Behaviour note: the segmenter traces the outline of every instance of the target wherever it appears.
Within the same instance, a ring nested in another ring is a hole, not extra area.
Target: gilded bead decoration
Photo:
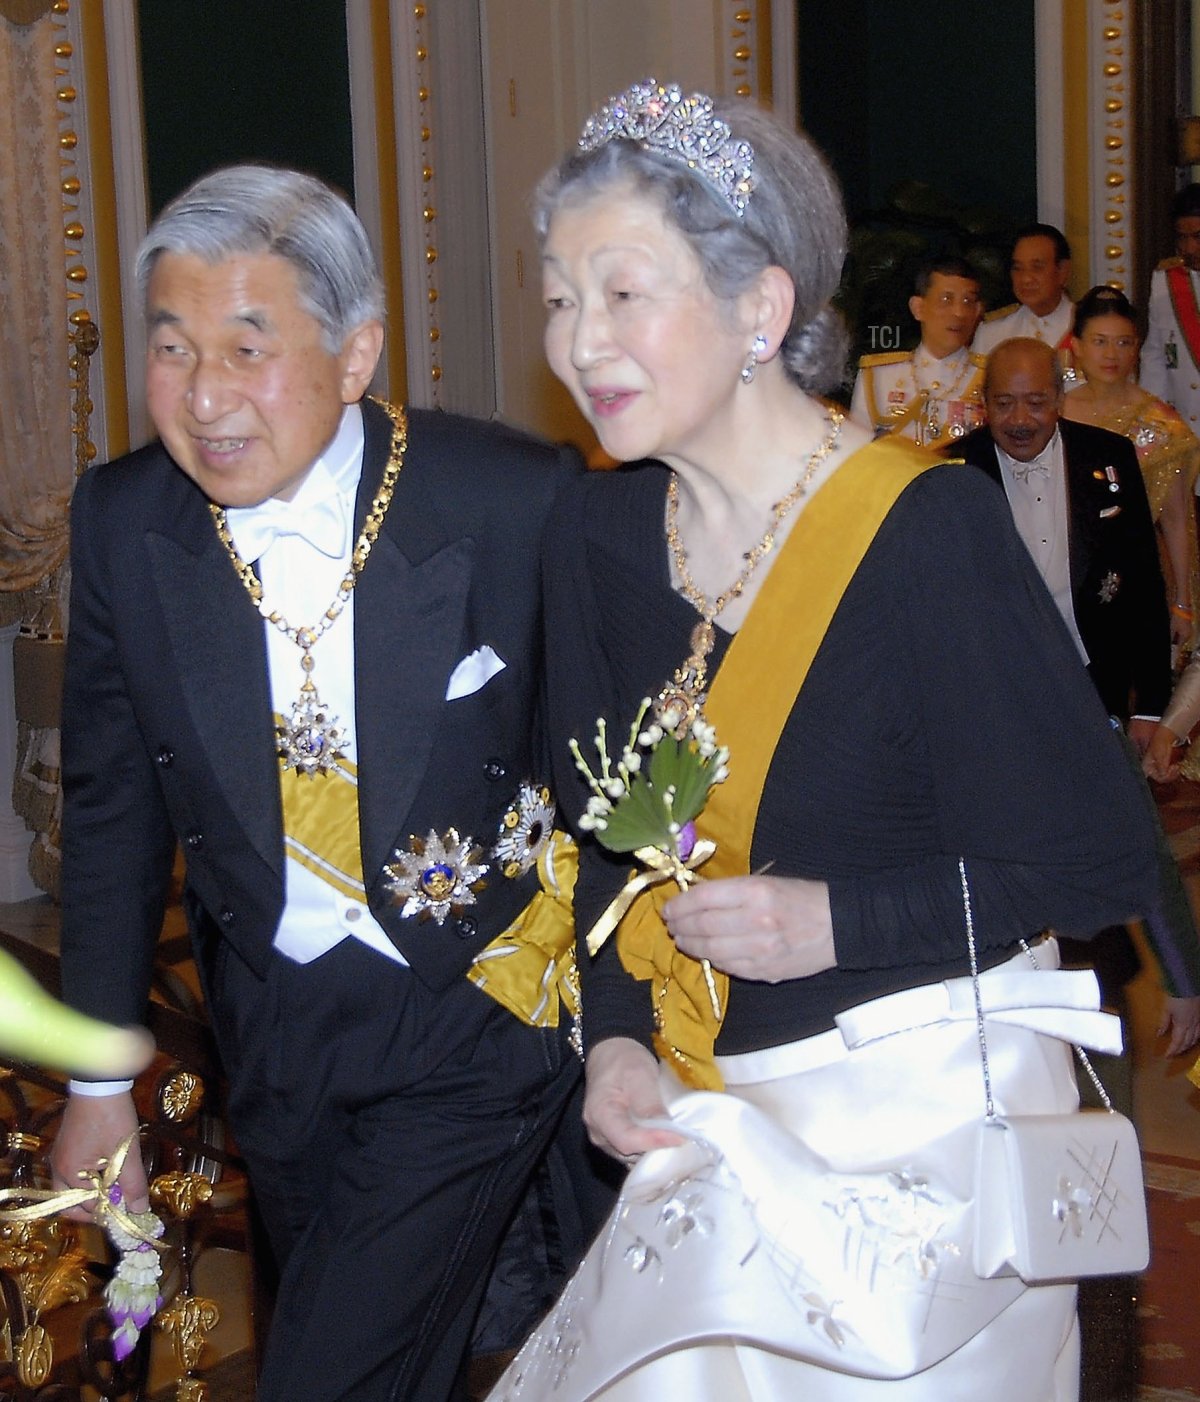
[[[1094,230],[1091,281],[1120,285],[1128,274],[1132,239],[1130,202],[1133,192],[1125,192],[1128,164],[1137,155],[1125,113],[1130,74],[1136,63],[1136,54],[1130,50],[1136,39],[1127,20],[1127,5],[1097,7],[1090,22],[1089,130],[1091,199],[1090,221]]]
[[[53,26],[58,31],[54,48],[56,96],[60,105],[59,158],[61,168],[60,189],[63,197],[65,272],[67,287],[69,359],[68,364],[76,474],[81,474],[98,453],[89,433],[93,404],[90,391],[90,359],[99,346],[99,333],[83,301],[90,274],[86,263],[88,230],[80,216],[82,185],[80,174],[81,164],[76,155],[80,138],[73,125],[76,116],[69,111],[79,96],[72,65],[77,58],[63,21],[56,19]],[[70,13],[70,0],[56,0],[51,13],[64,17]]]
[[[754,8],[739,0],[734,0],[728,15],[726,34],[728,45],[726,50],[725,69],[726,90],[739,97],[754,97],[756,93],[755,55],[756,17]]]
[[[440,331],[433,308],[439,299],[436,278],[437,249],[436,166],[433,150],[432,93],[429,79],[430,45],[425,22],[428,16],[427,5],[418,3],[412,8],[414,55],[417,67],[417,97],[419,106],[421,179],[424,186],[422,216],[424,231],[424,250],[427,314],[427,337],[430,347],[429,376],[433,388],[432,401],[435,406],[439,404],[438,387],[443,376],[439,351]]]

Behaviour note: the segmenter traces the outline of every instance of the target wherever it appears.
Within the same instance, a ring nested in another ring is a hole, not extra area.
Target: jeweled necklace
[[[340,617],[364,568],[391,501],[407,448],[407,421],[403,410],[377,399],[391,420],[392,432],[389,455],[378,492],[373,499],[360,534],[353,547],[350,566],[334,598],[317,623],[309,627],[290,625],[280,612],[264,605],[262,586],[252,567],[241,558],[233,542],[224,508],[214,503],[208,504],[219,536],[241,581],[263,619],[300,647],[303,681],[289,720],[276,725],[277,749],[285,769],[295,769],[311,778],[334,770],[343,755],[344,738],[338,727],[338,718],[330,715],[313,682],[314,661],[311,649]]]
[[[743,555],[744,565],[732,584],[714,600],[703,594],[693,580],[678,527],[679,493],[678,478],[673,474],[668,485],[665,534],[679,586],[679,591],[702,616],[690,634],[690,654],[654,700],[654,716],[665,731],[682,739],[703,707],[706,698],[707,660],[715,641],[714,621],[733,600],[739,598],[761,561],[773,550],[780,525],[806,493],[818,467],[835,448],[845,414],[832,405],[826,411],[828,430],[808,459],[797,481],[785,496],[773,505],[769,522],[761,539]]]

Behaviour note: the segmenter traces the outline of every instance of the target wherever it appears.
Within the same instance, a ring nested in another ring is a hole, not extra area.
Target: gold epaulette
[[[910,360],[912,356],[912,351],[895,351],[891,352],[881,352],[865,355],[860,358],[858,363],[859,369],[871,369],[886,365],[897,364]]]
[[[1184,260],[1179,255],[1175,255],[1162,259],[1156,266],[1156,271],[1165,270],[1184,265]]]
[[[989,322],[1003,318],[1016,313],[1019,309],[1021,304],[1017,302],[1002,307],[991,310],[985,313],[983,318],[984,322]]]
[[[971,365],[977,369],[982,369],[986,367],[988,356],[972,351],[968,351],[968,358]]]

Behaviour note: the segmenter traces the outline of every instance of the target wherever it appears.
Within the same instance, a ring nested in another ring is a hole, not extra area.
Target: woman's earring
[[[760,357],[767,349],[767,339],[760,333],[755,338],[740,374],[743,383],[749,384],[753,381]]]

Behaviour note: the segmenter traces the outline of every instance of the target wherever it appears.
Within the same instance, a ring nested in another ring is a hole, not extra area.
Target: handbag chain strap
[[[985,1093],[985,1119],[990,1122],[996,1118],[985,1029],[981,989],[980,985],[971,898],[964,860],[960,857],[958,864],[963,901],[965,923]],[[1113,1113],[1114,1107],[1087,1054],[1080,1045],[1072,1044],[1075,1052],[1093,1085],[1106,1111]],[[1036,970],[1040,970],[1036,957],[1025,940],[1021,939],[1019,943]]]

